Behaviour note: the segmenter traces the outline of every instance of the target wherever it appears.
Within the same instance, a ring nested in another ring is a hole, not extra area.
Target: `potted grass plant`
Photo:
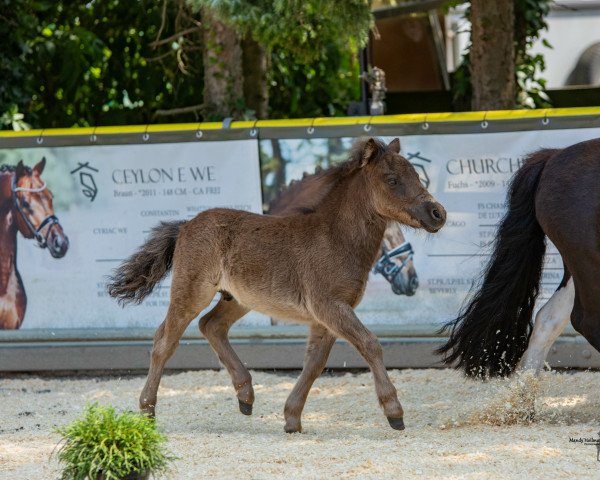
[[[62,436],[61,446],[57,454],[59,462],[64,465],[61,480],[146,480],[153,474],[164,473],[175,458],[171,453],[165,450],[166,437],[158,431],[155,421],[148,416],[132,412],[117,413],[112,407],[93,404],[87,406],[81,418],[68,425],[55,430]]]

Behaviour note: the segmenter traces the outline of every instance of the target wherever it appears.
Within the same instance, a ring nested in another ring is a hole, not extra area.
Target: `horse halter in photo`
[[[15,174],[12,180],[12,194],[14,205],[21,216],[27,227],[37,242],[38,246],[41,248],[46,248],[48,237],[53,226],[59,223],[58,218],[54,215],[47,216],[40,224],[37,228],[35,228],[25,213],[17,196],[17,192],[21,191],[23,192],[38,193],[44,191],[47,187],[45,181],[42,186],[37,188],[33,188],[17,187],[17,179]],[[48,225],[45,235],[42,235],[41,230]]]
[[[410,296],[414,294],[417,286],[409,284],[414,280],[405,280],[400,274],[407,264],[414,257],[414,252],[410,243],[407,241],[392,250],[388,252],[384,250],[382,255],[375,264],[373,272],[382,274],[387,281],[391,284],[393,292],[398,295],[405,294]],[[406,258],[399,264],[395,263],[392,259],[403,254],[407,254]]]

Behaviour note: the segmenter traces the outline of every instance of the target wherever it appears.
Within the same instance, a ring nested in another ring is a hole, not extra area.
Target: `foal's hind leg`
[[[527,349],[520,361],[518,366],[518,370],[533,370],[537,376],[542,369],[549,350],[558,337],[569,323],[571,311],[573,310],[575,291],[572,277],[564,287],[558,289],[536,315],[534,327]]]
[[[335,341],[335,336],[323,326],[315,323],[311,327],[305,356],[303,369],[299,378],[287,400],[285,405],[284,414],[286,422],[284,430],[288,433],[300,432],[302,430],[301,423],[301,414],[311,387],[314,382],[320,375],[324,369],[332,347]]]
[[[192,288],[189,284],[185,286],[179,285],[174,274],[172,284],[170,305],[165,319],[156,332],[151,357],[150,367],[145,385],[140,396],[140,409],[149,415],[154,417],[158,389],[165,364],[175,351],[180,339],[189,323],[205,308],[209,305],[216,292],[212,285],[205,285],[201,288]]]
[[[403,410],[397,396],[397,392],[388,375],[383,360],[383,354],[381,346],[376,336],[361,323],[350,305],[343,303],[332,304],[325,302],[314,306],[315,313],[317,320],[328,328],[334,335],[344,338],[355,347],[368,364],[373,374],[377,396],[391,427],[397,430],[404,430]]]
[[[221,362],[227,369],[231,377],[238,399],[240,411],[246,415],[251,415],[254,401],[254,394],[251,375],[248,370],[243,364],[233,349],[228,338],[228,331],[234,323],[246,314],[249,310],[239,304],[235,299],[222,297],[214,308],[201,318],[199,325],[200,330],[209,342]]]

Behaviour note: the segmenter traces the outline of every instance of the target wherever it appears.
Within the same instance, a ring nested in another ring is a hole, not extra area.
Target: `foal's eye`
[[[29,209],[31,206],[29,202],[25,200],[23,200],[22,203],[23,207]]]
[[[397,184],[397,179],[392,177],[393,178],[388,178],[387,183],[391,186],[396,186]]]

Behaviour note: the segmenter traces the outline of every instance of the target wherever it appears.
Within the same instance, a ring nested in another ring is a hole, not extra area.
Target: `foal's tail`
[[[148,240],[131,256],[116,269],[107,286],[107,290],[110,296],[117,299],[120,304],[134,303],[138,304],[151,293],[154,287],[168,272],[171,268],[175,246],[183,220],[173,222],[161,222],[158,226],[154,227]]]
[[[468,304],[461,309],[458,317],[445,325],[439,333],[450,330],[449,341],[436,351],[444,356],[445,364],[456,362],[455,367],[464,370],[467,376],[504,376],[511,373],[527,347],[532,327],[532,314],[538,292],[546,245],[544,233],[536,218],[535,197],[540,177],[546,161],[552,156],[555,150],[541,150],[531,155],[511,180],[508,195],[508,210],[500,225],[494,244],[494,250],[485,271],[483,283]]]

